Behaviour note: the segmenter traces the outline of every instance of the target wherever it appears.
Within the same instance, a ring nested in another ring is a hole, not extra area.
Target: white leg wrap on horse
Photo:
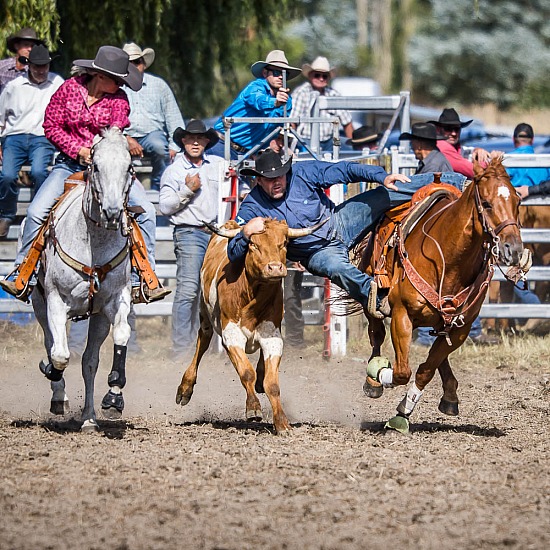
[[[385,387],[393,387],[393,369],[389,368],[384,368],[379,371],[378,377],[378,381]]]
[[[424,391],[419,390],[416,386],[414,382],[413,382],[408,391],[405,398],[404,410],[405,414],[410,415],[419,401]]]

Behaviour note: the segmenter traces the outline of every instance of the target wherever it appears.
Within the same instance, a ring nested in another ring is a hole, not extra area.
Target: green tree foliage
[[[409,44],[409,58],[414,80],[413,91],[416,101],[479,103],[491,102],[504,109],[514,105],[525,107],[550,105],[550,88],[548,76],[550,69],[550,2],[546,0],[521,0],[494,2],[487,0],[434,0],[424,1],[425,8],[423,26]]]
[[[84,4],[79,0],[4,0],[0,8],[0,25],[5,35],[24,26],[33,26],[40,36],[48,38],[49,45],[60,54],[60,63],[54,68],[67,77],[73,58],[93,58],[99,46],[107,44],[121,46],[124,42],[133,41],[144,47],[153,47],[156,52],[156,60],[150,71],[168,81],[175,93],[184,117],[208,116],[218,113],[229,104],[241,86],[252,78],[248,68],[253,62],[264,58],[269,50],[281,47],[281,31],[283,23],[296,16],[302,3],[289,0],[193,0],[135,0],[126,3],[119,0],[89,1]]]

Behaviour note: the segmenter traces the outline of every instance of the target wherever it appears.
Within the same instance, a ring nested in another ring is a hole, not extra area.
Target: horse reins
[[[452,328],[464,326],[464,314],[473,307],[488,286],[493,276],[495,260],[498,256],[500,239],[498,235],[506,227],[513,224],[519,228],[517,221],[509,219],[502,222],[495,228],[491,227],[483,206],[477,185],[474,184],[474,200],[484,234],[490,236],[492,243],[484,242],[485,252],[481,271],[473,283],[454,296],[442,296],[442,289],[445,271],[445,259],[439,243],[430,235],[426,231],[426,225],[455,202],[450,203],[431,216],[423,223],[422,230],[423,234],[435,243],[443,263],[442,272],[438,292],[422,277],[414,267],[405,248],[401,225],[398,225],[397,232],[398,253],[406,275],[413,286],[440,314],[444,322],[443,331],[435,332],[435,336],[445,336],[448,344],[451,345],[449,333]]]

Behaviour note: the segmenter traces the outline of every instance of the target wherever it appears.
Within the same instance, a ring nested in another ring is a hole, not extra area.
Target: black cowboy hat
[[[441,139],[445,139],[441,136],[438,136],[436,128],[434,124],[429,122],[427,123],[416,123],[412,125],[410,132],[404,132],[399,136],[399,140],[409,140],[414,138],[426,140],[435,141]]]
[[[10,52],[16,53],[15,42],[24,40],[33,42],[37,45],[40,44],[44,44],[44,41],[38,38],[34,29],[30,28],[23,28],[17,32],[7,37],[6,42],[7,47]]]
[[[19,61],[23,64],[30,64],[37,65],[41,66],[49,64],[52,60],[52,59],[48,50],[44,45],[40,44],[33,47],[30,52],[28,57],[20,56]]]
[[[454,127],[459,126],[462,128],[467,126],[473,122],[473,119],[466,121],[461,121],[457,112],[454,108],[445,108],[437,121],[432,120],[428,122],[437,126],[450,126]]]
[[[346,144],[350,145],[354,145],[365,144],[377,141],[383,134],[375,132],[374,128],[370,126],[361,126],[360,128],[353,130],[351,139],[346,140]]]
[[[142,86],[143,75],[129,60],[128,54],[118,47],[110,46],[103,46],[98,49],[94,60],[78,59],[73,61],[73,65],[83,68],[97,71],[122,82],[134,91],[139,91]]]
[[[209,142],[204,149],[208,149],[216,145],[219,140],[219,137],[216,131],[212,128],[207,129],[203,121],[199,119],[191,119],[185,129],[178,127],[174,132],[173,139],[176,144],[181,147],[182,139],[189,134],[204,134],[209,140]]]
[[[248,167],[241,169],[239,173],[242,175],[255,176],[262,176],[268,178],[275,178],[286,173],[290,170],[292,162],[292,157],[289,158],[286,163],[283,164],[280,155],[271,149],[265,149],[258,154],[255,160],[255,168]]]

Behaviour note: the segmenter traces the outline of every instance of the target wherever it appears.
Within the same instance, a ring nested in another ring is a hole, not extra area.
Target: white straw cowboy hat
[[[273,50],[268,53],[265,61],[256,61],[251,67],[251,71],[254,76],[258,78],[263,78],[263,69],[268,66],[283,69],[287,71],[287,80],[290,80],[296,77],[300,74],[300,69],[290,66],[283,50]]]
[[[310,64],[306,64],[302,65],[302,74],[307,78],[310,73],[313,72],[327,73],[332,76],[336,68],[330,66],[329,60],[325,57],[319,56]]]
[[[134,65],[130,63],[128,54],[121,49],[113,46],[102,46],[97,51],[96,56],[93,60],[79,59],[73,61],[73,65],[82,68],[88,69],[102,73],[125,84],[132,90],[137,91],[141,89],[143,79],[142,74]]]
[[[142,50],[140,46],[133,42],[129,42],[124,44],[123,49],[129,56],[130,62],[143,57],[146,69],[151,66],[155,59],[155,51],[151,48],[146,48]]]

